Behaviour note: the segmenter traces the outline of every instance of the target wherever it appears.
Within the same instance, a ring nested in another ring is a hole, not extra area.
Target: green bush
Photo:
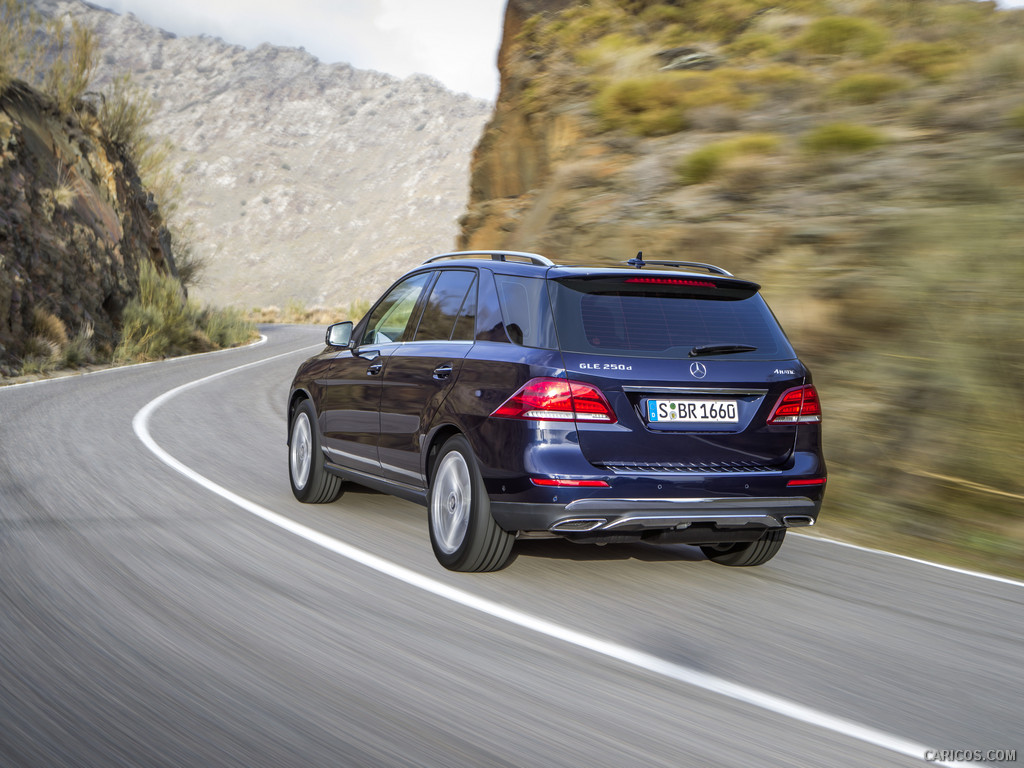
[[[695,151],[682,160],[676,167],[677,175],[682,183],[688,185],[704,183],[716,175],[728,160],[741,155],[768,154],[776,152],[780,145],[780,137],[774,134],[752,134],[709,144]]]
[[[891,95],[906,89],[909,85],[905,79],[891,75],[880,73],[865,73],[850,76],[843,79],[834,84],[828,91],[829,96],[838,100],[853,104],[870,104],[875,103]]]
[[[664,135],[680,131],[687,127],[685,96],[673,83],[668,75],[655,75],[641,78],[634,78],[613,83],[601,91],[594,101],[594,108],[605,129],[621,128],[642,136]]]
[[[848,55],[869,56],[878,54],[884,47],[888,37],[884,28],[868,20],[849,16],[829,16],[813,21],[796,41],[797,47],[810,53],[828,55]]]
[[[123,314],[122,339],[114,354],[117,362],[138,362],[204,351],[241,343],[255,336],[255,328],[236,310],[199,309],[195,303],[185,299],[180,282],[170,275],[159,273],[150,261],[140,263],[140,286],[138,295],[129,302]]]
[[[884,143],[884,138],[881,133],[867,126],[841,122],[837,122],[821,126],[804,136],[801,143],[805,150],[813,154],[836,153],[850,153],[864,151],[874,148]]]
[[[961,47],[949,41],[939,41],[933,42],[913,41],[893,45],[885,54],[884,58],[889,62],[922,77],[935,81],[942,80],[963,66],[964,53]]]
[[[748,108],[758,100],[757,94],[745,93],[741,87],[755,76],[742,70],[722,68],[711,72],[667,72],[636,78],[614,81],[604,87],[594,100],[593,107],[605,130],[623,129],[640,136],[655,136],[675,133],[688,127],[687,111],[691,109],[708,106],[723,106],[737,108]]]
[[[721,167],[729,153],[724,141],[719,143],[706,145],[687,156],[677,167],[677,173],[683,184],[690,185],[699,184],[709,180]]]

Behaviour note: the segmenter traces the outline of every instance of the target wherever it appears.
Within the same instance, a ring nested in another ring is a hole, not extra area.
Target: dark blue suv
[[[335,501],[347,480],[428,506],[431,544],[441,565],[458,571],[491,571],[507,564],[516,538],[561,538],[583,543],[678,542],[696,545],[714,562],[737,566],[763,564],[778,552],[788,528],[816,523],[827,475],[821,447],[819,398],[810,378],[754,284],[712,265],[632,259],[622,268],[563,267],[535,254],[473,251],[435,256],[397,281],[358,323],[342,322],[328,328],[326,349],[298,367],[288,400],[289,473],[293,492],[304,503]]]

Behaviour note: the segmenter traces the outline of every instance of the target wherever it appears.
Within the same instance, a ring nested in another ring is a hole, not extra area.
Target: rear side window
[[[512,342],[523,346],[557,350],[557,342],[554,331],[549,299],[545,289],[546,279],[508,275],[494,275],[506,333]]]
[[[788,359],[796,356],[773,316],[754,286],[716,284],[712,281],[691,281],[701,285],[645,285],[617,278],[593,281],[584,279],[561,280],[552,283],[552,298],[562,350],[570,352],[661,358],[686,358],[693,347],[719,345],[746,345],[757,348],[742,354],[745,359]]]
[[[432,289],[414,338],[415,341],[434,340],[472,340],[475,330],[475,273],[467,270],[447,270],[440,273]]]

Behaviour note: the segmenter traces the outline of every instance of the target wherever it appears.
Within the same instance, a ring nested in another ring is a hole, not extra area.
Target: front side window
[[[401,341],[419,299],[431,276],[428,272],[413,275],[394,286],[373,310],[361,339],[361,344],[378,344]]]

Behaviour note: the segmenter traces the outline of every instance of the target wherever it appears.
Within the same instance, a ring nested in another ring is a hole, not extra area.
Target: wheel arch
[[[299,406],[304,400],[310,400],[313,404],[314,410],[316,410],[316,404],[311,395],[306,389],[296,389],[290,394],[288,402],[286,423],[287,439],[290,445],[292,421]]]
[[[441,448],[450,438],[456,435],[463,435],[473,448],[472,443],[463,431],[453,424],[444,424],[439,426],[429,435],[427,448],[423,453],[424,464],[423,469],[427,487],[429,488],[434,467]]]

